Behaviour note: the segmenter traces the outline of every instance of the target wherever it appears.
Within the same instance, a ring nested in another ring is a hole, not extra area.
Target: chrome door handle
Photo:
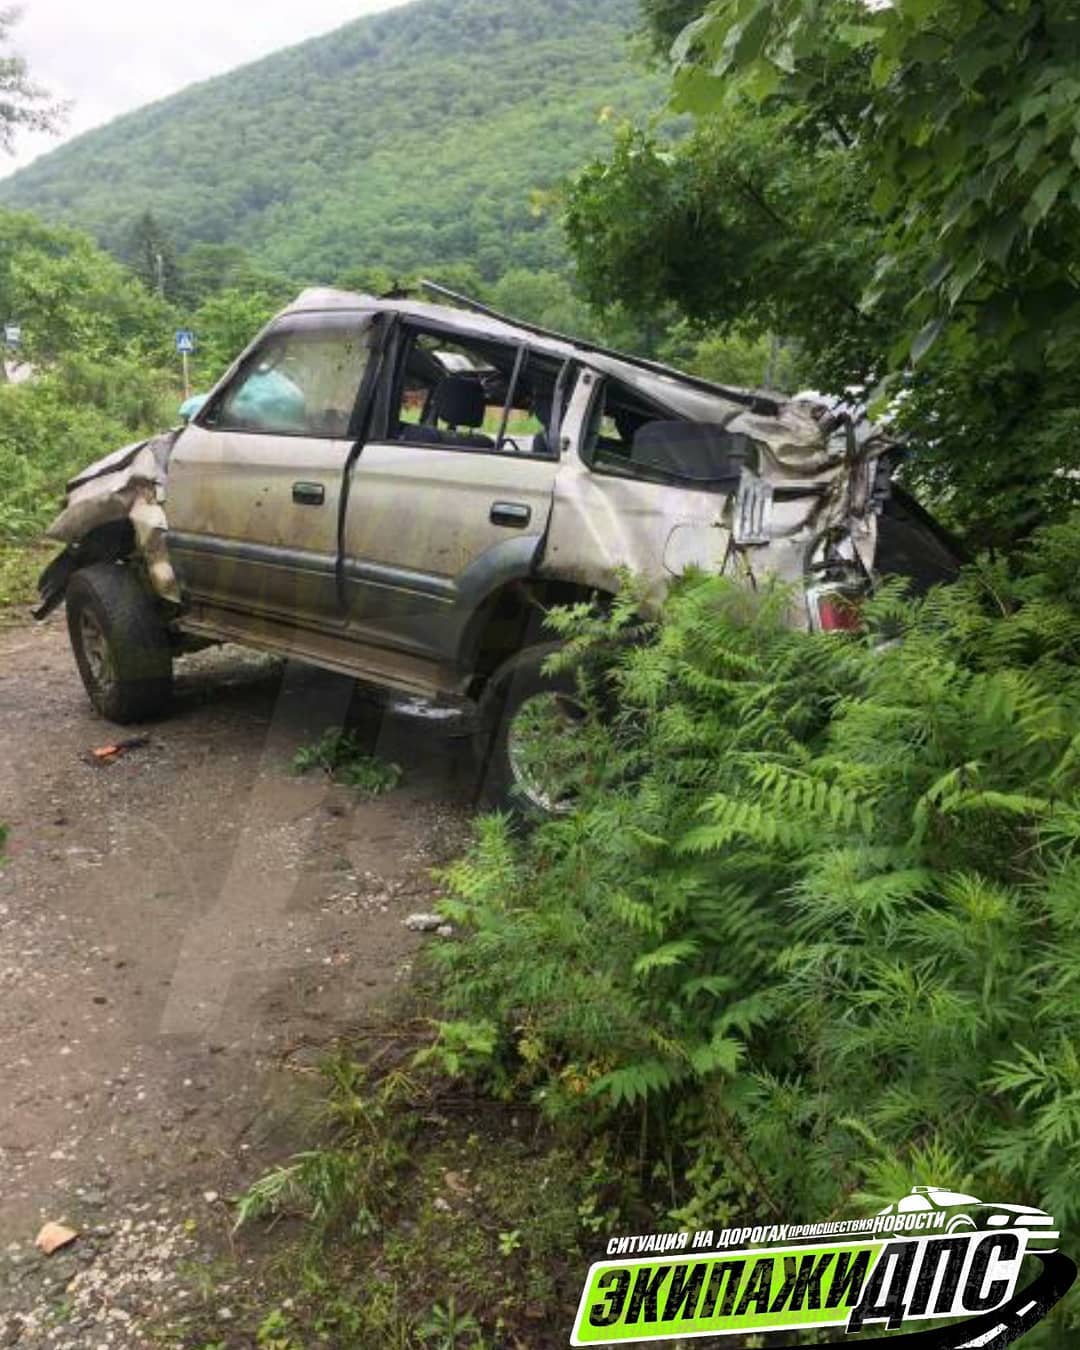
[[[325,500],[325,487],[322,483],[297,482],[292,485],[292,499],[294,503],[302,505],[317,506],[322,505]]]
[[[494,502],[491,507],[489,518],[492,524],[517,528],[522,528],[528,525],[531,519],[531,509],[527,504],[511,502]]]

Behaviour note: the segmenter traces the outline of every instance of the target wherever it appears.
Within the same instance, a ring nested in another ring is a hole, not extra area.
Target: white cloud
[[[134,108],[283,47],[330,30],[361,15],[388,8],[399,0],[221,0],[28,0],[14,34],[13,46],[28,62],[33,79],[73,106],[62,137],[20,136],[14,157],[0,159],[1,177],[67,139]]]

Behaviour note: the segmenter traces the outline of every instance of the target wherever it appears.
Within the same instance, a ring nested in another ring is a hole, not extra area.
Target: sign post
[[[178,330],[175,336],[177,352],[181,355],[184,396],[185,400],[190,397],[190,386],[189,357],[195,350],[195,336],[190,330]]]
[[[13,349],[17,349],[21,344],[21,325],[13,322],[9,322],[4,325],[4,340],[7,347]]]

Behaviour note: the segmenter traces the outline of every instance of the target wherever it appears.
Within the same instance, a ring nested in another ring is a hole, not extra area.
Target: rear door
[[[558,463],[558,446],[549,435],[550,410],[564,366],[511,345],[488,342],[472,349],[461,335],[451,338],[404,329],[399,335],[397,362],[389,369],[381,428],[363,448],[352,469],[343,535],[343,571],[349,628],[363,641],[403,649],[439,662],[454,660],[466,624],[482,600],[504,582],[530,574],[547,530]],[[445,381],[479,380],[490,401],[455,428],[439,422],[439,366]],[[410,353],[422,337],[427,349],[424,359],[410,364]]]
[[[345,470],[361,425],[376,328],[371,313],[292,315],[276,325],[178,440],[170,462],[168,486],[169,548],[186,600],[288,620],[300,626],[324,627],[343,623],[337,583],[339,513]]]

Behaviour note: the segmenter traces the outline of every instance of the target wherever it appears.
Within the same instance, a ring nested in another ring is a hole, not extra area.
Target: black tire
[[[515,725],[526,704],[540,696],[554,695],[570,721],[583,715],[578,679],[574,671],[546,674],[543,668],[549,657],[561,648],[559,642],[529,646],[498,668],[490,678],[480,704],[480,728],[474,743],[479,770],[480,802],[484,808],[507,811],[522,821],[535,824],[558,817],[573,808],[571,800],[554,801],[526,777],[514,752]]]
[[[69,635],[79,672],[94,708],[105,718],[116,723],[140,722],[161,714],[169,706],[172,690],[172,651],[169,636],[153,598],[133,567],[117,563],[101,563],[77,571],[67,587],[66,606]]]

